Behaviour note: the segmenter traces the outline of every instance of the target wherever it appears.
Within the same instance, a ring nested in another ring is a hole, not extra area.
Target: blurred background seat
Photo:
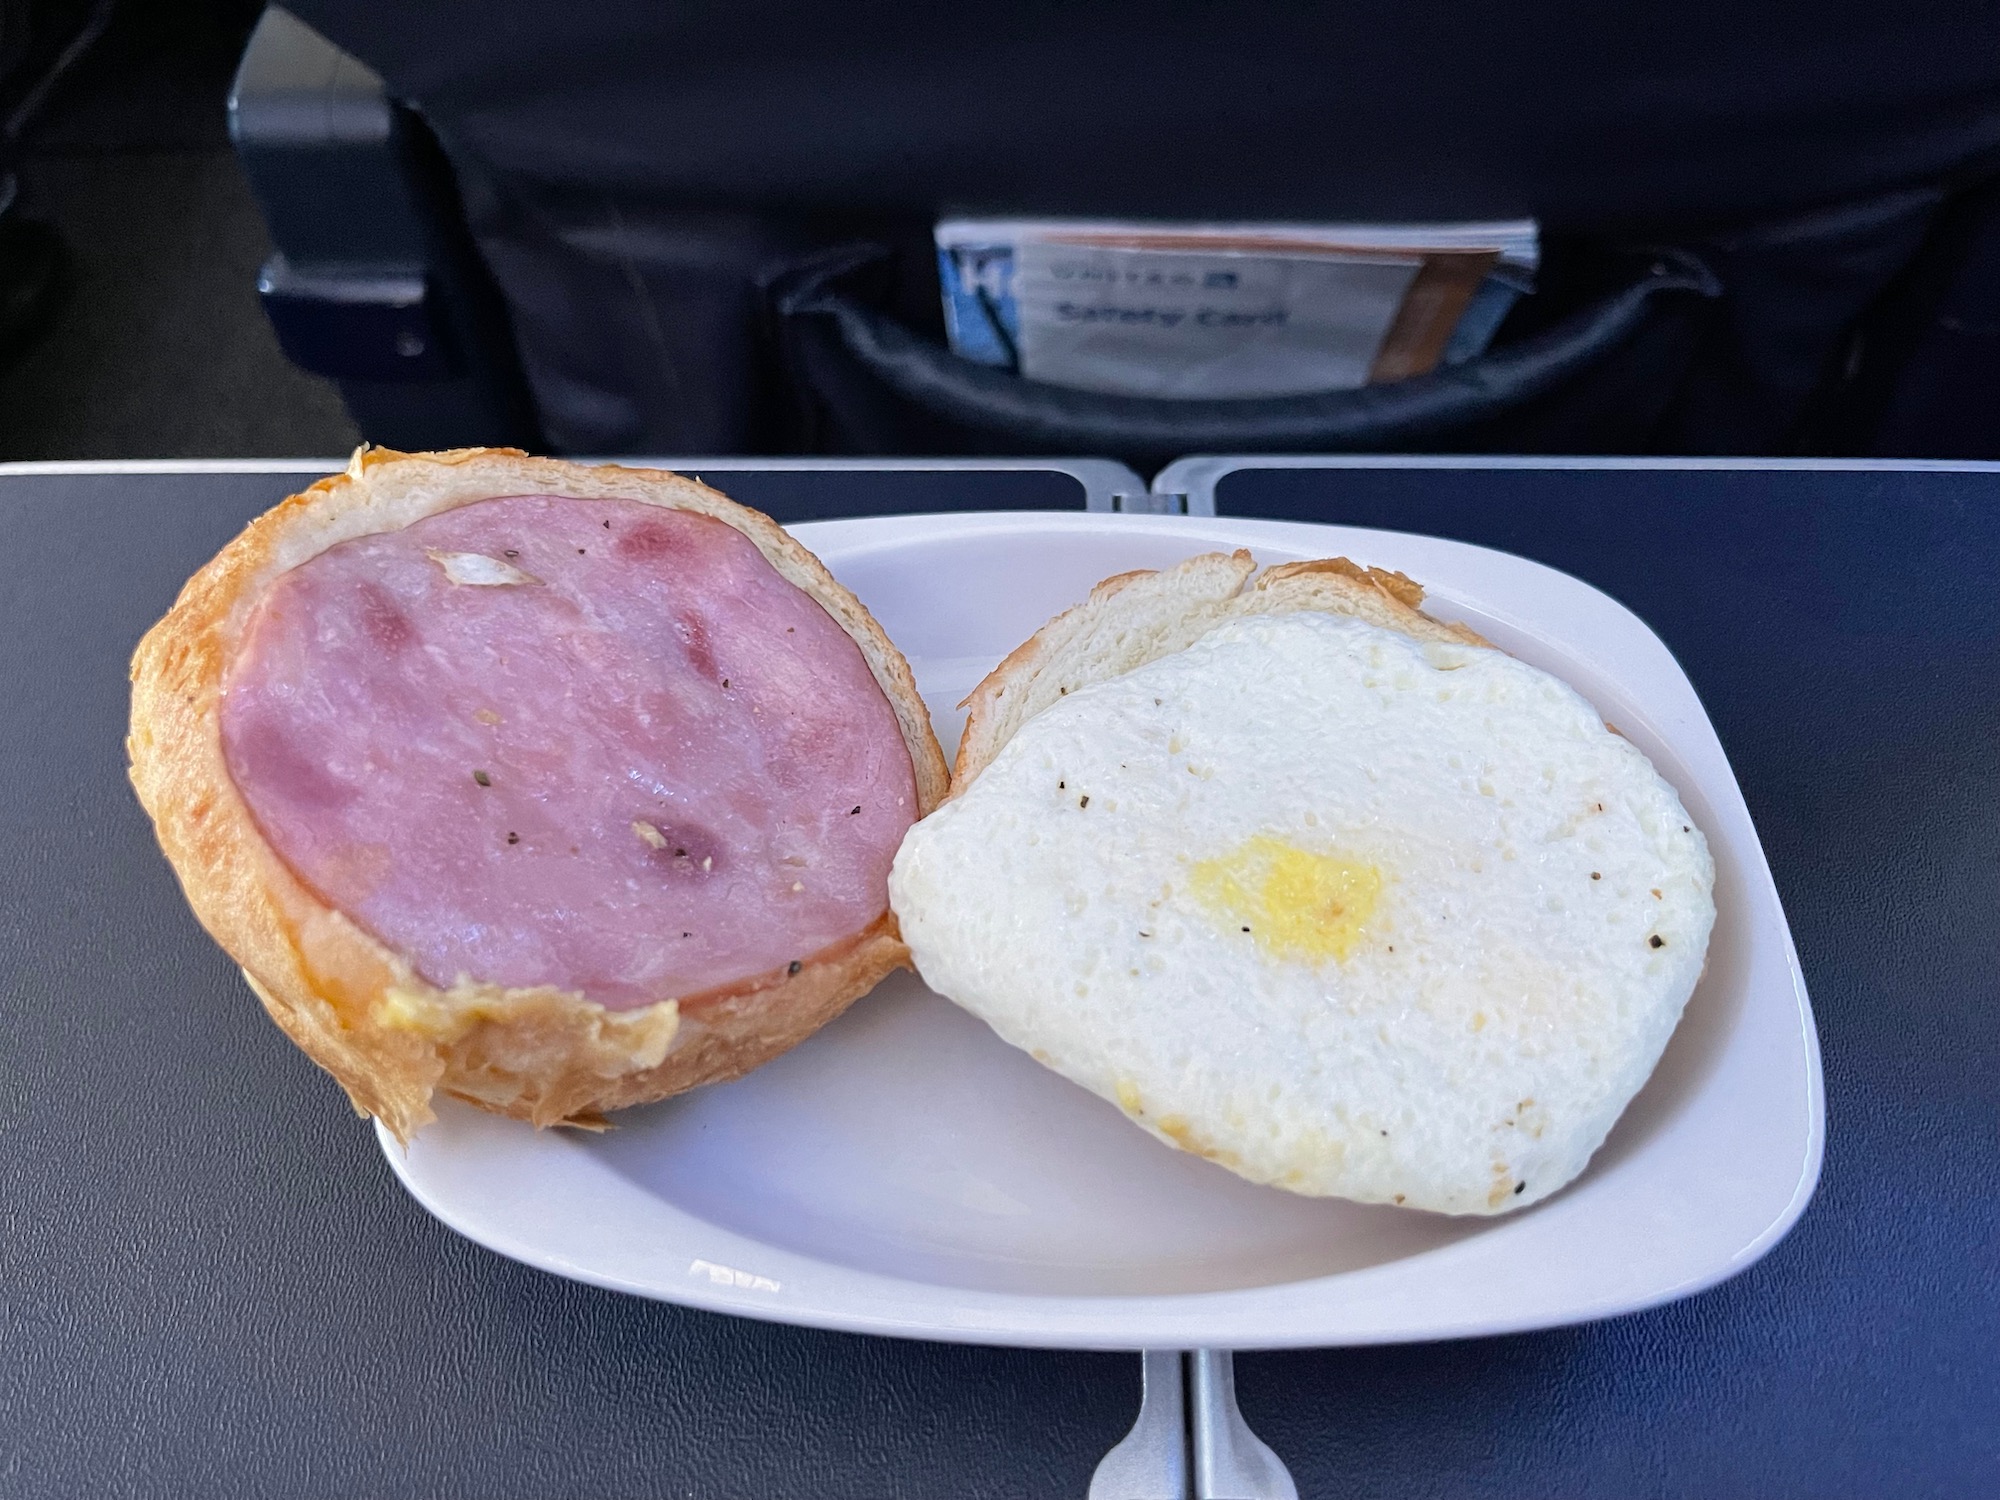
[[[0,363],[26,348],[39,334],[60,298],[65,263],[60,236],[49,224],[26,211],[22,205],[18,164],[22,134],[74,64],[94,46],[107,27],[115,0],[0,0]]]
[[[0,177],[17,185],[11,209],[0,211],[0,307],[34,304],[33,316],[0,333],[0,460],[322,456],[346,452],[360,436],[335,387],[286,360],[258,303],[255,275],[270,251],[263,220],[228,140],[224,106],[262,0],[0,0]],[[60,275],[37,294],[27,284],[36,264],[5,253],[14,226],[26,226],[45,247],[61,244]]]
[[[1359,449],[2000,457],[2000,10],[1948,0],[1885,7],[1853,0],[1697,0],[1643,13],[1556,0],[1525,8],[1304,6],[1285,0],[938,7],[913,0],[557,7],[517,0],[386,6],[375,0],[301,0],[264,14],[209,0],[210,31],[237,36],[233,136],[271,237],[249,274],[296,369],[334,382],[359,433],[402,446],[507,440],[573,453],[1098,453],[1152,466],[1182,452]],[[945,348],[930,230],[939,216],[972,213],[1261,221],[1540,219],[1545,252],[1538,292],[1517,306],[1488,355],[1444,374],[1325,398],[1176,403],[1071,394],[958,360]]]
[[[1287,0],[940,7],[908,0],[665,6],[626,0],[563,9],[519,0],[390,9],[369,0],[297,0],[298,15],[373,71],[443,148],[471,236],[500,293],[541,438],[567,451],[1012,451],[1060,446],[1157,463],[1176,439],[1139,408],[1071,403],[962,369],[944,356],[930,225],[948,211],[1198,219],[1541,219],[1548,249],[1541,291],[1517,310],[1494,353],[1576,331],[1668,261],[1670,284],[1556,384],[1510,391],[1503,370],[1461,372],[1461,395],[1371,426],[1382,392],[1360,393],[1316,426],[1292,410],[1187,412],[1195,446],[1467,448],[1542,451],[1994,453],[2000,270],[2000,11],[1937,0],[1890,8],[1848,0],[1698,0],[1649,12],[1552,0],[1530,7],[1300,6]]]

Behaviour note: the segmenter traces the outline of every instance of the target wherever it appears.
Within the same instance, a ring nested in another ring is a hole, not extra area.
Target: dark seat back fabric
[[[1059,395],[992,382],[944,353],[928,227],[945,212],[1218,219],[1456,219],[1533,215],[1546,226],[1544,288],[1502,329],[1497,365],[1461,371],[1480,396],[1410,421],[1309,423],[1243,402],[1222,426],[1254,449],[1406,447],[1756,453],[1867,439],[1824,417],[1849,385],[1896,375],[1868,363],[1911,341],[1856,335],[1918,258],[1940,210],[2000,170],[2000,9],[1938,0],[1904,5],[1703,0],[1647,14],[1566,0],[1522,8],[1310,6],[1275,0],[942,7],[910,1],[661,5],[635,0],[556,8],[515,0],[395,8],[369,0],[297,0],[300,15],[375,68],[432,126],[452,159],[472,232],[504,295],[547,441],[566,451],[1094,451],[1150,462],[1165,454],[1084,401],[1052,423]],[[1540,386],[1511,380],[1505,361],[1639,284],[1664,252],[1687,284],[1654,288],[1628,324]],[[940,376],[918,394],[856,350],[865,323]],[[874,269],[800,301],[800,286],[833,252]],[[1403,411],[1410,393],[1361,399]],[[853,312],[828,322],[828,295]]]

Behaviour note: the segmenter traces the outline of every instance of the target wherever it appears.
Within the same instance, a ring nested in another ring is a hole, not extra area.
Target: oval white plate
[[[1751,1264],[1785,1234],[1813,1192],[1822,1155],[1823,1101],[1816,1033],[1783,911],[1741,795],[1703,708],[1669,651],[1636,616],[1588,585],[1536,564],[1469,545],[1395,533],[1234,519],[1024,513],[876,518],[800,525],[795,532],[862,598],[910,658],[949,752],[963,718],[955,704],[998,658],[1103,577],[1221,547],[1249,546],[1263,563],[1335,555],[1401,570],[1427,585],[1433,612],[1465,620],[1502,647],[1569,680],[1656,762],[1707,832],[1718,863],[1718,916],[1707,972],[1659,1068],[1579,1181],[1541,1205],[1501,1219],[1467,1220],[1294,1196],[1254,1185],[1152,1140],[1106,1104],[1042,1068],[906,975],[892,979],[811,1041],[742,1080],[623,1114],[608,1135],[539,1131],[447,1102],[407,1154],[382,1136],[388,1159],[413,1195],[447,1224],[501,1254],[592,1284],[716,1310],[817,1326],[937,1339],[1093,1348],[1309,1346],[1453,1337],[1541,1327],[1631,1311],[1697,1291]]]

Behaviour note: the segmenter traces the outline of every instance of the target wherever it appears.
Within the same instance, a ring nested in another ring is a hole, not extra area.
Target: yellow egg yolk
[[[1259,833],[1224,855],[1196,863],[1190,871],[1196,899],[1221,922],[1239,928],[1274,957],[1317,964],[1330,957],[1345,961],[1377,905],[1382,881],[1377,867],[1303,849]]]

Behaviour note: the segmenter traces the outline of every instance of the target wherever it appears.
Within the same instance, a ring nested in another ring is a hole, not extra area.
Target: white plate
[[[1536,1328],[1632,1311],[1700,1290],[1754,1262],[1790,1228],[1817,1183],[1824,1109],[1816,1033],[1785,917],[1742,797],[1700,702],[1670,653],[1636,616],[1583,582],[1519,558],[1449,541],[1377,531],[1231,519],[1053,514],[871,518],[800,525],[795,532],[866,602],[911,660],[949,750],[962,718],[954,705],[999,657],[1104,576],[1220,547],[1251,546],[1263,563],[1335,555],[1402,570],[1428,585],[1432,607],[1571,682],[1656,762],[1707,832],[1718,864],[1718,916],[1707,971],[1661,1064],[1579,1182],[1542,1204],[1501,1219],[1464,1220],[1262,1189],[1152,1140],[1108,1105],[1045,1070],[906,975],[891,979],[821,1034],[747,1078],[622,1115],[609,1135],[542,1131],[448,1103],[406,1155],[384,1136],[388,1158],[411,1193],[447,1224],[500,1253],[567,1277],[678,1303],[793,1323],[938,1339],[1093,1348],[1318,1346],[1451,1337]]]

